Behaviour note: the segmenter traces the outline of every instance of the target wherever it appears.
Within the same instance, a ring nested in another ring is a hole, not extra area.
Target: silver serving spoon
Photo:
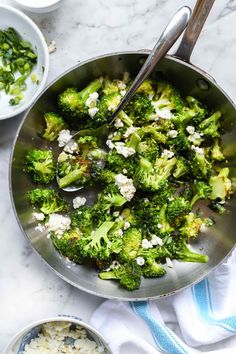
[[[112,124],[119,113],[130,100],[136,91],[143,82],[150,74],[156,66],[158,62],[162,59],[177,40],[180,36],[186,27],[190,18],[191,14],[191,10],[188,6],[184,6],[179,10],[177,12],[170,21],[147,58],[129,89],[112,115],[111,121],[107,124],[93,130],[94,131],[94,135],[101,136],[107,135],[109,128]],[[83,188],[83,186],[79,186],[75,184],[72,184],[64,188],[60,187],[65,191],[70,192],[74,192],[78,190]],[[73,140],[78,137],[87,135],[88,131],[91,135],[91,130],[86,129],[78,132],[72,137]],[[64,148],[65,151],[71,143],[71,139]],[[57,175],[57,180],[59,183],[59,178]]]

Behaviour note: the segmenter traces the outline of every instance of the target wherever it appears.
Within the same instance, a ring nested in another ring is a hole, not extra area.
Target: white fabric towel
[[[107,300],[96,310],[91,319],[91,324],[101,332],[109,343],[114,354],[156,354],[160,353],[177,354],[212,353],[223,354],[229,353],[236,354],[236,249],[231,256],[205,279],[175,295],[154,301],[126,302]]]

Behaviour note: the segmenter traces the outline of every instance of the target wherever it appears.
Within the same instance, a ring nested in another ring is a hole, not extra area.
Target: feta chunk
[[[125,82],[121,80],[117,80],[117,86],[119,89],[120,90],[125,90],[126,88],[126,83]]]
[[[148,249],[153,247],[152,242],[146,239],[143,239],[142,242],[142,248],[144,249]]]
[[[166,134],[171,138],[175,138],[177,135],[178,134],[176,130],[171,130]]]
[[[37,220],[39,221],[43,221],[45,219],[45,215],[42,213],[35,213],[37,212],[33,213],[33,217]]]
[[[131,127],[128,127],[124,135],[123,135],[126,139],[137,130],[137,128],[133,126],[129,126]]]
[[[61,130],[57,139],[59,147],[63,147],[64,146],[69,142],[72,137],[72,135],[71,135],[69,130],[68,129],[65,129]]]
[[[196,132],[194,133],[190,135],[189,134],[188,140],[194,144],[195,145],[200,145],[203,140],[201,137],[203,135],[197,132]]]
[[[121,174],[117,174],[115,178],[115,183],[118,187],[121,194],[125,197],[127,201],[130,201],[133,197],[136,191],[136,189],[133,184],[133,180],[128,178],[125,175]]]
[[[120,213],[118,212],[120,211],[115,211],[114,213],[113,211],[113,216],[116,217],[118,217]]]
[[[89,108],[88,111],[90,117],[93,118],[99,110],[97,107],[92,107],[94,108]]]
[[[124,224],[124,228],[123,226],[124,230],[126,230],[130,227],[130,223],[129,222],[125,222]]]
[[[195,127],[193,126],[188,126],[187,125],[186,130],[190,135],[194,134],[195,130]]]
[[[175,154],[171,151],[166,149],[164,149],[161,155],[161,157],[167,157],[169,159],[173,157],[174,155]]]
[[[116,231],[115,234],[116,236],[121,237],[123,236],[123,231],[124,230],[120,229]]]
[[[155,112],[157,115],[159,117],[163,119],[171,119],[173,115],[172,114],[170,110],[166,108],[164,108],[160,109],[159,106],[159,102],[152,101],[151,103],[155,110]]]
[[[120,142],[116,142],[118,143],[115,143],[115,148],[117,152],[117,153],[122,155],[126,158],[130,156],[131,156],[136,153],[135,149],[134,149],[130,147],[125,146],[125,143]]]
[[[159,237],[155,235],[152,235],[152,237],[151,242],[153,246],[159,245],[160,246],[164,245],[163,244],[163,240]]]
[[[115,144],[113,143],[111,139],[109,139],[106,141],[106,145],[110,148],[108,149],[113,149],[115,146]]]
[[[127,91],[125,90],[121,90],[120,93],[122,97],[124,97]]]
[[[54,53],[57,49],[56,45],[56,41],[54,40],[52,40],[48,45],[48,50],[49,54],[50,54]]]
[[[136,263],[140,266],[143,266],[145,263],[145,261],[143,257],[138,257],[135,259]]]
[[[79,196],[73,199],[73,208],[76,209],[84,205],[86,202],[87,201],[85,197],[81,197]]]
[[[97,92],[92,92],[94,93],[91,93],[86,101],[86,103],[85,103],[87,107],[92,108],[94,108],[96,106],[99,95]]]
[[[64,151],[69,153],[72,154],[76,151],[78,150],[78,145],[72,138],[66,145],[64,148]]]
[[[198,154],[203,156],[204,154],[204,149],[194,145],[193,146],[192,144],[191,149],[197,153]]]
[[[63,232],[70,229],[71,221],[71,220],[69,217],[54,213],[53,213],[49,215],[49,218],[45,225],[48,229],[49,232],[55,232],[55,233],[59,238],[63,233]]]
[[[124,125],[125,124],[121,121],[122,120],[118,118],[118,120],[117,118],[114,124],[114,125],[117,129],[123,127]]]

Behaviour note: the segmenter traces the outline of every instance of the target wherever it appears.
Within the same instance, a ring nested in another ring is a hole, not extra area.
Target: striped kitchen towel
[[[206,278],[199,283],[190,287],[175,295],[154,301],[130,302],[130,303],[107,300],[96,310],[91,319],[91,324],[103,333],[109,343],[114,354],[155,354],[159,353],[178,354],[211,353],[223,354],[229,353],[236,354],[236,249],[232,255]]]

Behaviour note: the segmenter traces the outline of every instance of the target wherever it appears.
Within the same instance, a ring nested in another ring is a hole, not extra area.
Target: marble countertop
[[[77,315],[88,321],[94,309],[104,300],[82,292],[67,284],[56,276],[32,250],[30,246],[23,236],[17,223],[12,209],[9,194],[8,170],[9,158],[13,140],[18,126],[22,119],[21,115],[10,120],[0,121],[0,193],[1,197],[0,208],[0,312],[3,319],[0,323],[0,352],[12,335],[23,326],[36,319],[61,313]],[[65,70],[78,62],[94,56],[116,51],[151,48],[167,22],[177,9],[183,5],[193,6],[194,1],[190,0],[148,0],[144,1],[134,0],[65,0],[63,7],[53,12],[46,14],[37,14],[27,13],[36,23],[42,31],[48,42],[55,39],[57,46],[57,51],[50,56],[50,68],[48,83]],[[224,89],[235,102],[236,100],[235,71],[236,45],[234,30],[236,18],[236,0],[217,0],[197,44],[192,57],[192,62],[211,74]],[[10,0],[0,0],[5,4],[11,4]]]

